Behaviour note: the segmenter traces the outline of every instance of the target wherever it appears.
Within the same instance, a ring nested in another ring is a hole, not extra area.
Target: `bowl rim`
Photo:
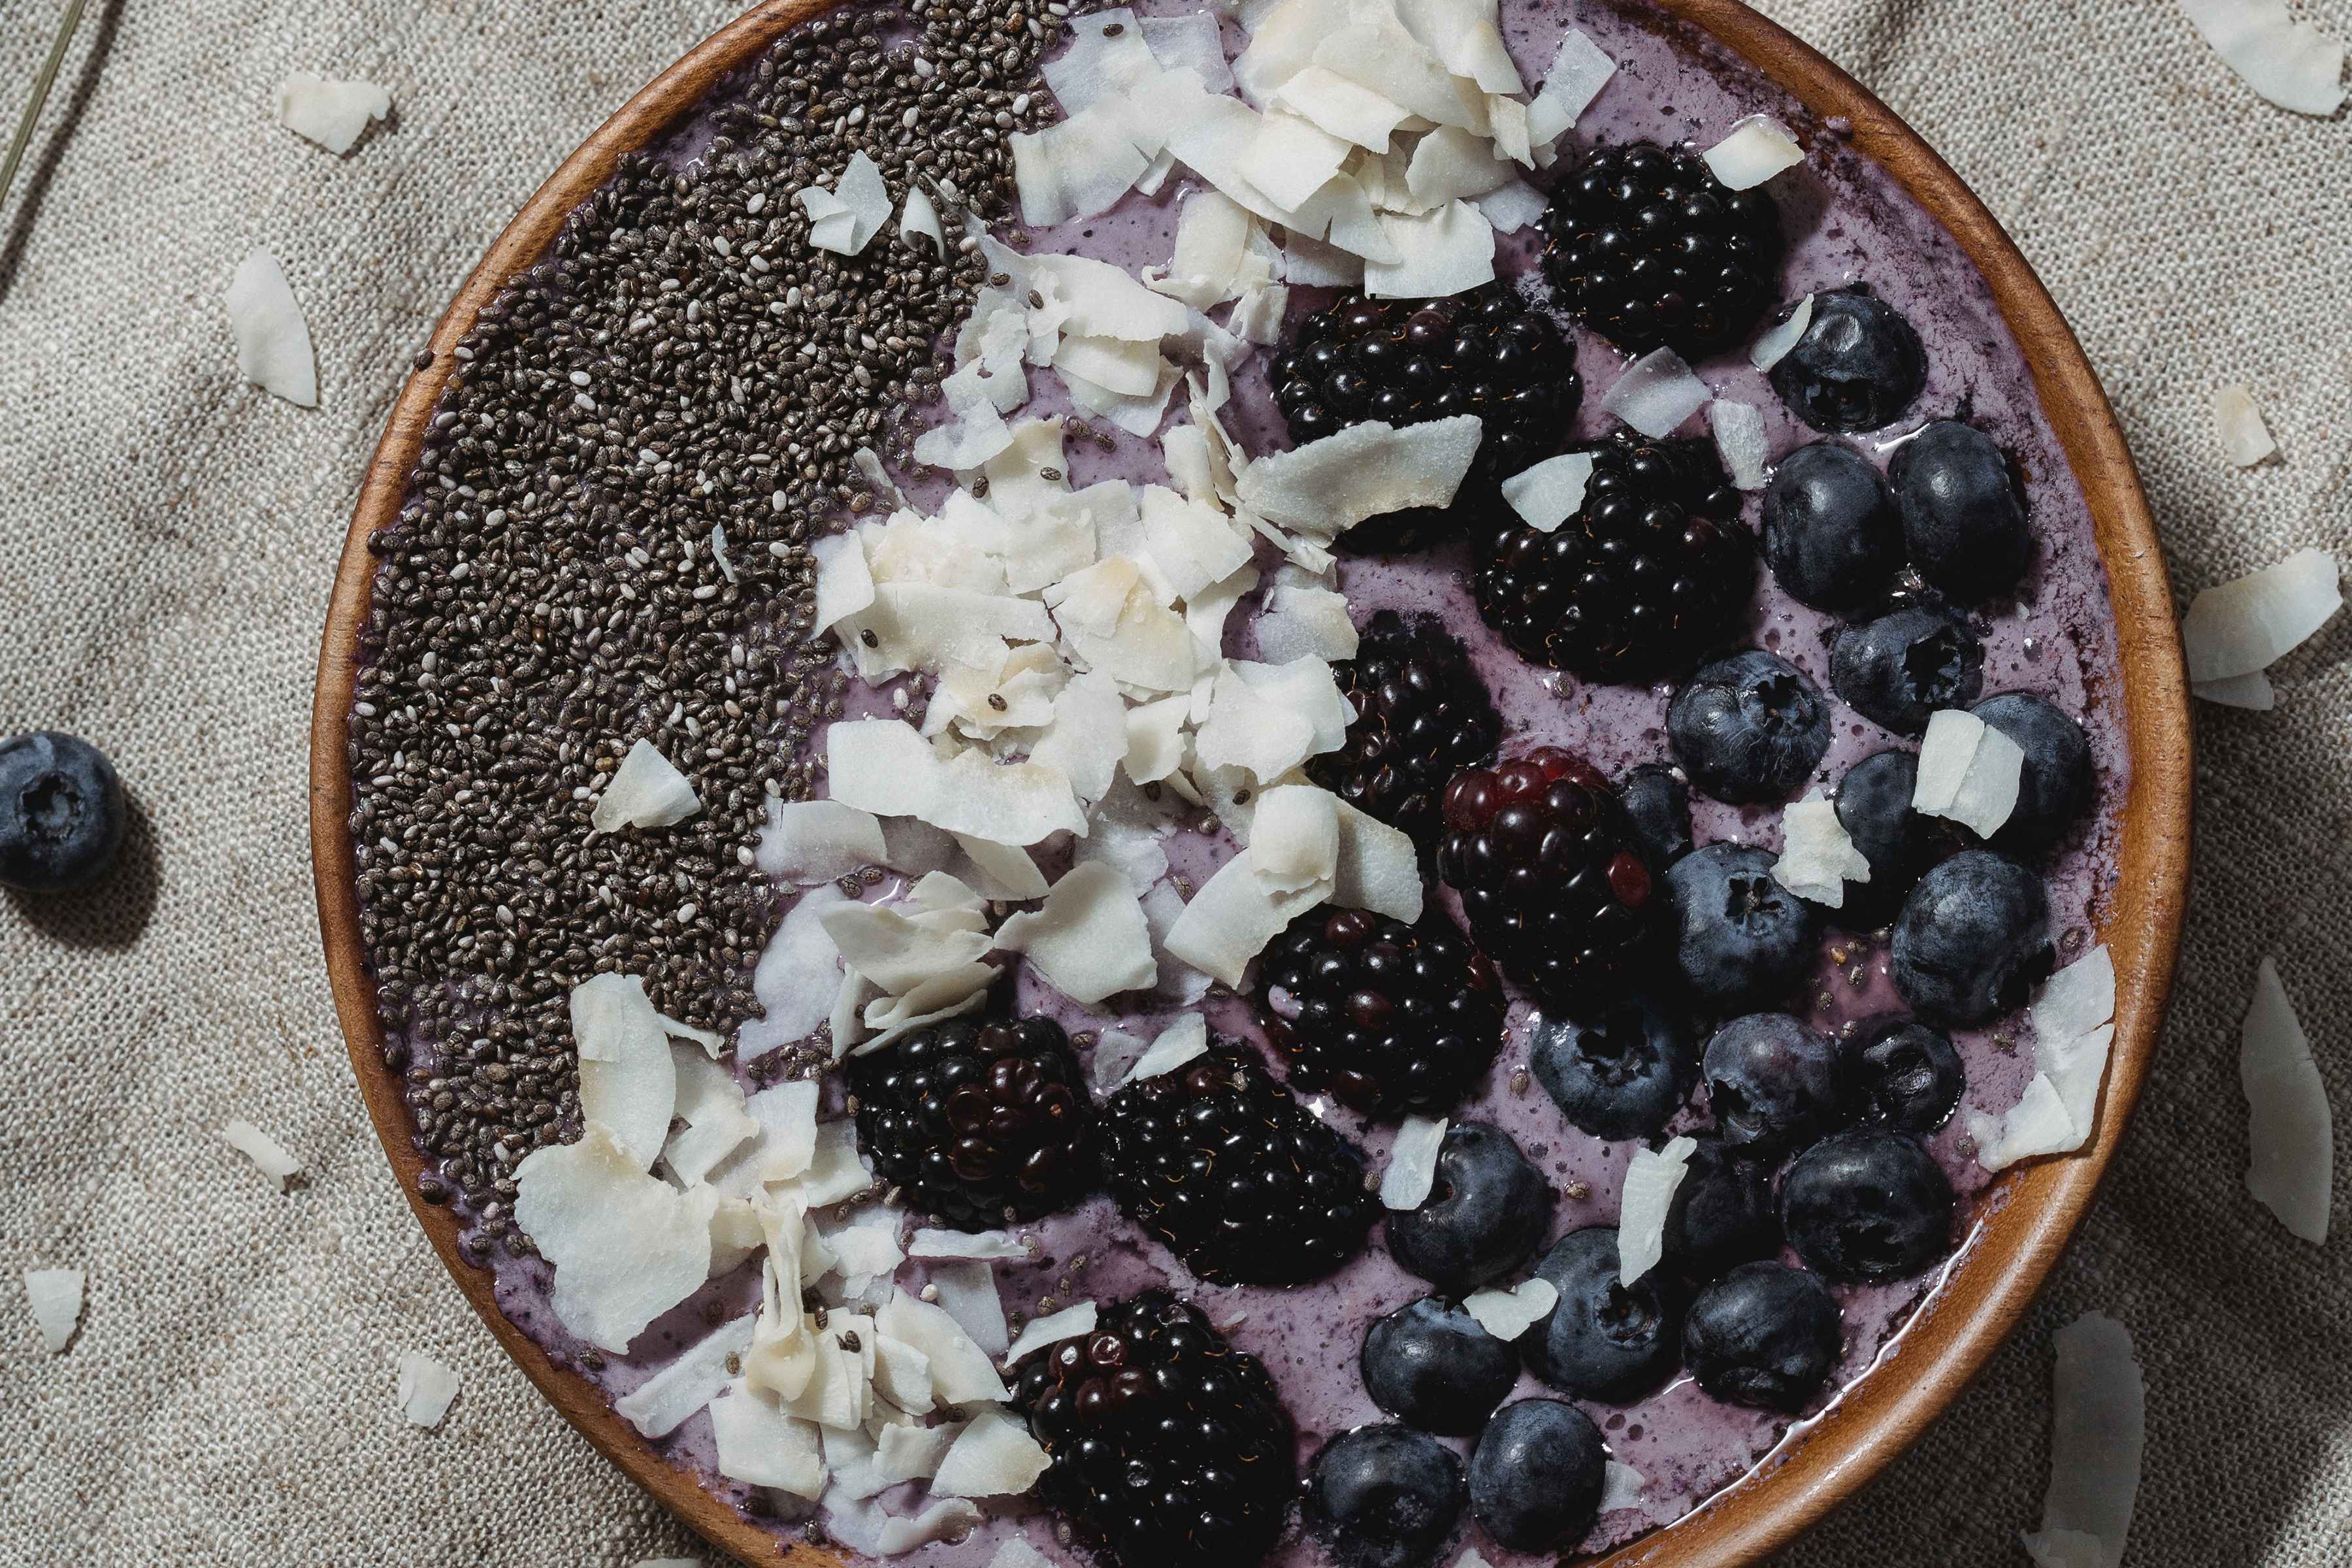
[[[2126,740],[2134,771],[2121,820],[2117,879],[2100,934],[2116,959],[2118,1006],[2109,1074],[2094,1137],[2078,1154],[2014,1166],[1989,1188],[1977,1229],[1939,1288],[1901,1331],[1901,1363],[1925,1369],[1906,1378],[1874,1372],[1693,1513],[1588,1562],[1607,1567],[1751,1563],[1792,1540],[1895,1459],[1957,1398],[2032,1304],[2093,1199],[2146,1081],[2174,974],[2189,860],[2193,742],[2174,602],[2156,529],[2115,413],[2072,331],[2019,248],[1956,173],[1876,97],[1811,47],[1737,0],[1634,0],[1724,46],[1822,119],[1843,117],[1850,147],[1877,163],[1944,226],[1984,277],[2028,363],[2040,399],[2089,503],[2116,623]],[[835,7],[835,0],[765,0],[698,45],[624,105],[542,184],[470,273],[431,335],[432,360],[408,375],[373,458],[346,536],[322,635],[310,731],[310,843],[326,965],[352,1067],[374,1127],[403,1192],[456,1285],[546,1399],[595,1447],[703,1537],[743,1562],[775,1562],[779,1538],[705,1489],[619,1417],[596,1385],[556,1362],[501,1313],[489,1274],[461,1258],[455,1215],[418,1195],[423,1168],[398,1076],[383,1067],[373,984],[361,939],[345,743],[376,563],[369,540],[397,520],[414,462],[463,338],[504,282],[543,255],[568,215],[630,152],[656,143],[724,75],[751,61],[784,30]],[[834,1554],[796,1542],[784,1560],[833,1568]]]

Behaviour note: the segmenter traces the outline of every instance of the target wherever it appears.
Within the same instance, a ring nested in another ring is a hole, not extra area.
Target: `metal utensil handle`
[[[0,158],[0,204],[5,203],[41,112],[83,15],[87,0],[69,0],[49,52],[35,80],[32,94],[4,158]]]

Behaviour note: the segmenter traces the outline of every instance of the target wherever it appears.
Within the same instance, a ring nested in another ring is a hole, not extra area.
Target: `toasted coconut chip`
[[[1311,785],[1287,785],[1266,790],[1261,796],[1253,822],[1251,844],[1255,872],[1276,892],[1293,892],[1334,879],[1339,868],[1339,833],[1337,797],[1329,792]]]
[[[62,1353],[69,1344],[80,1319],[85,1295],[85,1274],[79,1268],[61,1268],[26,1270],[23,1277],[27,1298],[47,1350],[52,1354]]]
[[[719,1194],[708,1187],[683,1194],[645,1173],[643,1163],[615,1142],[608,1130],[592,1121],[578,1143],[536,1150],[518,1166],[514,1218],[556,1272],[551,1304],[559,1321],[575,1336],[613,1353],[622,1353],[648,1323],[691,1294],[708,1279],[710,1247],[709,1223]]]
[[[961,1497],[939,1500],[913,1518],[885,1517],[873,1541],[872,1552],[886,1557],[899,1555],[939,1541],[961,1541],[980,1526],[984,1518],[977,1506]]]
[[[2183,637],[2190,680],[2203,684],[2262,670],[2317,632],[2342,608],[2336,562],[2326,552],[2306,548],[2260,572],[2199,592],[2183,621]]]
[[[1328,134],[1378,153],[1389,152],[1395,131],[1412,117],[1410,111],[1359,82],[1352,81],[1323,67],[1309,65],[1291,75],[1272,94],[1272,106],[1297,116]]]
[[[1541,87],[1529,106],[1529,132],[1535,143],[1548,145],[1571,128],[1616,72],[1616,64],[1586,34],[1572,28],[1567,31]]]
[[[1465,1310],[1490,1334],[1506,1342],[1514,1341],[1552,1310],[1559,1300],[1558,1289],[1547,1280],[1533,1277],[1510,1289],[1486,1289],[1471,1293],[1464,1301]]]
[[[1758,113],[1737,121],[1723,139],[1706,151],[1702,157],[1717,180],[1731,191],[1752,189],[1803,161],[1803,153],[1788,128],[1770,116]]]
[[[350,152],[372,121],[385,119],[392,111],[392,100],[386,89],[368,82],[339,80],[308,72],[294,72],[278,87],[277,104],[279,123],[338,155]]]
[[[1394,15],[1366,7],[1355,10],[1350,24],[1331,32],[1316,44],[1310,62],[1370,89],[1412,112],[1440,125],[1454,125],[1484,136],[1490,130],[1485,91],[1454,74],[1439,58],[1412,36]]]
[[[611,833],[624,826],[656,827],[670,826],[700,812],[702,805],[692,782],[675,767],[648,740],[635,740],[601,794],[592,812],[591,826],[596,833]]]
[[[1813,310],[1814,295],[1808,293],[1797,301],[1787,315],[1757,339],[1750,350],[1750,362],[1759,371],[1769,371],[1800,342],[1810,326]]]
[[[2276,693],[2265,673],[2255,671],[2248,674],[2225,678],[2217,680],[2192,684],[2192,693],[2200,699],[2225,706],[2257,711],[2271,711],[2276,707]]]
[[[611,1058],[583,1058],[579,1064],[579,1095],[582,1112],[590,1123],[608,1130],[615,1145],[634,1158],[640,1170],[648,1169],[663,1151],[677,1099],[677,1073],[670,1047],[661,1033],[632,1030],[617,1038],[618,1049]]]
[[[1786,806],[1782,816],[1783,849],[1770,870],[1774,879],[1794,895],[1831,909],[1842,908],[1845,882],[1867,883],[1872,868],[1837,817],[1834,805],[1816,787],[1803,800]]]
[[[1501,488],[1503,498],[1529,526],[1546,533],[1556,530],[1580,507],[1595,463],[1591,453],[1570,453],[1546,459],[1503,481]]]
[[[2326,37],[2311,26],[2294,22],[2283,0],[2181,0],[2193,26],[2227,65],[2263,99],[2289,110],[2317,116],[2333,115],[2346,100],[2341,80],[2346,49],[2342,42]]]
[[[1669,436],[1712,399],[1712,393],[1674,350],[1660,348],[1634,362],[1601,399],[1601,408],[1633,428],[1655,438]]]
[[[663,1437],[675,1430],[694,1414],[710,1405],[734,1378],[728,1367],[751,1347],[756,1320],[748,1314],[726,1323],[681,1352],[677,1359],[614,1402],[614,1409],[646,1437]]]
[[[249,1160],[256,1168],[284,1189],[302,1173],[301,1163],[275,1140],[248,1121],[232,1119],[218,1131],[222,1140]]]
[[[1204,10],[1170,16],[1145,16],[1139,21],[1142,37],[1160,65],[1170,69],[1193,71],[1209,92],[1226,93],[1235,83],[1224,50],[1221,24],[1213,12]]]
[[[1735,487],[1747,490],[1761,489],[1766,483],[1769,445],[1762,412],[1753,405],[1737,401],[1717,400],[1709,405],[1708,414],[1718,453]]]
[[[813,1500],[824,1494],[827,1475],[819,1427],[787,1415],[772,1394],[739,1378],[727,1383],[723,1394],[709,1404],[718,1472],[724,1477],[755,1486],[771,1488]]]
[[[944,1404],[1003,1403],[1010,1395],[985,1352],[944,1308],[925,1302],[901,1288],[875,1317],[879,1331],[915,1348],[928,1358],[935,1394]]]
[[[1150,285],[1155,290],[1202,310],[1234,298],[1239,291],[1238,279],[1246,255],[1255,218],[1223,194],[1205,189],[1188,197],[1181,210],[1168,277]]]
[[[2050,1482],[2044,1495],[2041,1538],[2063,1554],[2080,1551],[2077,1544],[2050,1539],[2071,1534],[2089,1535],[2098,1542],[2098,1568],[2114,1568],[2123,1558],[2140,1476],[2145,1440],[2145,1388],[2129,1332],[2119,1323],[2099,1313],[2087,1313],[2054,1335]],[[2025,1542],[2038,1561],[2045,1561],[2031,1535]],[[2046,1562],[2063,1563],[2065,1555],[2053,1555]]]
[[[1456,127],[1441,127],[1418,140],[1407,167],[1407,186],[1414,198],[1433,209],[1449,202],[1485,195],[1517,178],[1510,164],[1496,156],[1490,142]]]
[[[398,1363],[395,1397],[406,1423],[428,1430],[439,1427],[459,1388],[457,1373],[442,1363],[419,1352],[403,1352]]]
[[[802,894],[782,918],[762,951],[753,973],[753,991],[765,1012],[762,1017],[746,1020],[738,1037],[738,1058],[747,1063],[780,1047],[806,1039],[828,1020],[842,978],[837,950],[823,924],[823,911],[846,897],[831,884],[821,884]]]
[[[983,1410],[972,1418],[940,1461],[929,1489],[934,1497],[992,1497],[1016,1495],[1029,1490],[1052,1462],[1049,1456],[1029,1433],[1024,1424],[997,1410]]]
[[[1416,1209],[1428,1199],[1434,1186],[1438,1157],[1449,1123],[1446,1118],[1405,1117],[1396,1134],[1378,1189],[1378,1195],[1386,1209],[1398,1213]]]
[[[2212,399],[2216,425],[2225,451],[2231,462],[2241,467],[2253,467],[2278,450],[2269,433],[2249,389],[2235,384],[2220,387]]]
[[[771,799],[756,853],[759,868],[766,875],[805,884],[823,883],[866,866],[883,863],[887,855],[878,820],[871,814],[830,799],[791,802]]]
[[[1395,510],[1450,505],[1474,458],[1483,436],[1483,424],[1475,416],[1458,416],[1398,428],[1373,420],[1288,451],[1255,459],[1239,480],[1238,495],[1252,510],[1275,523],[1326,542],[1370,517]]]
[[[1494,280],[1494,226],[1480,209],[1462,201],[1453,201],[1421,217],[1381,214],[1381,232],[1403,258],[1392,265],[1367,256],[1365,273],[1366,293],[1377,298],[1439,298],[1469,291]]]
[[[1011,916],[996,936],[999,947],[1022,953],[1045,980],[1073,1000],[1090,1005],[1120,992],[1150,986],[1157,973],[1149,931],[1132,887],[1116,868],[1097,863],[1077,865],[1055,885],[1040,910]]]
[[[241,374],[275,395],[305,408],[319,405],[315,352],[307,326],[278,259],[265,250],[251,250],[236,269],[226,297]]]
[[[2011,737],[1962,710],[1942,710],[1932,714],[1920,749],[1912,809],[1958,822],[1982,837],[1990,837],[2013,814],[2021,787],[2023,751]]]
[[[1419,873],[1415,850],[1409,835],[1342,802],[1339,804],[1339,856],[1330,900],[1344,907],[1368,910],[1410,924],[1419,921],[1423,910],[1425,889]]]
[[[1162,941],[1169,954],[1234,988],[1240,988],[1249,964],[1296,915],[1328,899],[1330,888],[1319,885],[1290,893],[1277,893],[1256,876],[1247,850],[1227,861],[1194,895]]]
[[[1674,1197],[1686,1173],[1686,1161],[1696,1146],[1693,1138],[1676,1136],[1657,1151],[1636,1149],[1631,1157],[1623,1185],[1618,1232],[1622,1285],[1632,1286],[1654,1268],[1663,1256],[1664,1228]]]
[[[908,1257],[917,1259],[961,1259],[1029,1261],[1034,1257],[1030,1248],[1008,1235],[925,1227],[917,1229],[908,1247]]]
[[[2242,1029],[2241,1079],[2249,1107],[2250,1161],[2246,1179],[2249,1191],[2276,1215],[2291,1233],[2315,1245],[2326,1242],[2333,1196],[2332,1110],[2307,1038],[2294,1012],[2272,959],[2260,963],[2254,994]]]
[[[1038,1349],[1094,1332],[1098,1316],[1096,1303],[1088,1300],[1031,1321],[1010,1345],[1003,1358],[1006,1365],[1013,1365]]]
[[[2116,992],[2116,975],[2111,952],[2104,943],[2051,976],[2031,1005],[2030,1015],[2038,1037],[2047,1039],[2068,1039],[2088,1033],[2115,1016]]]

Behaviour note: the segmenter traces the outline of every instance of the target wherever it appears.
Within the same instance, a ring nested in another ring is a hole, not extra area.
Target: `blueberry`
[[[1990,851],[1969,850],[1946,860],[1924,875],[1895,921],[1891,946],[1893,980],[1906,1004],[1931,1021],[1962,1025],[1979,1024],[2025,1005],[2032,989],[2051,973],[2055,957],[2049,940],[2047,895],[2039,878],[2018,863]]]
[[[1517,1267],[1531,1253],[1548,1229],[1554,1197],[1547,1183],[1507,1135],[1486,1124],[1468,1122],[1450,1126],[1441,1143],[1433,1187],[1428,1199],[1416,1209],[1390,1215],[1386,1219],[1388,1250],[1402,1268],[1451,1293],[1465,1294]]]
[[[1868,882],[1846,882],[1841,907],[1830,916],[1833,922],[1851,931],[1874,931],[1893,921],[1927,868],[1964,847],[1966,833],[1951,823],[1912,811],[1918,760],[1914,752],[1890,750],[1867,756],[1849,770],[1839,784],[1834,807],[1840,824],[1872,868]]]
[[[1693,848],[1687,785],[1682,776],[1667,763],[1643,763],[1628,772],[1621,790],[1625,813],[1637,846],[1654,868],[1662,871]]]
[[[1498,1543],[1510,1550],[1529,1552],[1549,1552],[1580,1540],[1596,1519],[1605,1477],[1606,1454],[1601,1435],[1590,1417],[1571,1405],[1548,1399],[1528,1399],[1506,1406],[1487,1424],[1469,1463],[1470,1506],[1474,1514]]]
[[[1465,1502],[1465,1487],[1462,1462],[1454,1453],[1432,1437],[1402,1426],[1383,1424],[1359,1427],[1327,1443],[1311,1464],[1302,1511],[1306,1526],[1343,1568],[1417,1568],[1430,1562],[1453,1531]]]
[[[1946,1123],[1958,1107],[1966,1085],[1964,1067],[1948,1035],[1899,1016],[1867,1023],[1842,1044],[1841,1055],[1848,1098],[1869,1121],[1916,1133],[1929,1133]]]
[[[1538,1378],[1576,1396],[1614,1404],[1627,1404],[1653,1389],[1675,1365],[1679,1321],[1666,1279],[1655,1268],[1629,1287],[1622,1285],[1617,1230],[1608,1226],[1573,1231],[1558,1242],[1536,1266],[1535,1273],[1554,1286],[1559,1297],[1553,1310],[1528,1330],[1519,1342],[1530,1369]]]
[[[1750,648],[1703,668],[1674,699],[1668,711],[1668,732],[1674,752],[1693,783],[1708,795],[1733,805],[1777,802],[1790,798],[1818,765],[1831,742],[1831,709],[1814,684],[1792,665],[1772,654]]]
[[[29,892],[62,892],[86,887],[104,873],[120,852],[129,816],[121,784],[110,761],[96,748],[70,734],[42,731],[16,736],[0,744],[0,884]]]
[[[2026,570],[2032,550],[2021,490],[2005,453],[1984,433],[1954,420],[1931,422],[1897,450],[1889,469],[1910,560],[1923,580],[1964,603],[1982,600],[2014,585]]]
[[[1916,332],[1900,313],[1859,286],[1814,295],[1811,320],[1799,342],[1772,368],[1769,380],[1784,403],[1812,428],[1831,432],[1873,431],[1892,423],[1917,397],[1926,378],[1926,354]]]
[[[1382,1410],[1421,1429],[1454,1436],[1473,1435],[1516,1384],[1520,1368],[1513,1344],[1492,1336],[1462,1307],[1431,1297],[1416,1300],[1376,1321],[1368,1331],[1359,1362],[1367,1393]]]
[[[1783,588],[1803,604],[1832,611],[1851,607],[1881,588],[1902,566],[1903,537],[1890,495],[1875,466],[1852,448],[1832,443],[1816,443],[1797,449],[1781,461],[1763,492],[1764,552]]]
[[[1922,736],[1934,710],[1964,707],[1975,700],[1982,687],[1983,654],[1981,642],[1962,616],[1941,605],[1912,605],[1838,634],[1831,652],[1831,684],[1837,696],[1862,716],[1896,734]]]
[[[2023,858],[2037,855],[2055,845],[2088,805],[2094,778],[2088,741],[2080,724],[2050,702],[2032,694],[2011,692],[1989,698],[1972,709],[1974,715],[2017,743],[2024,752],[2018,799],[2011,818],[1989,840],[1992,847]]]
[[[1703,1003],[1721,1012],[1763,1005],[1786,994],[1801,978],[1815,958],[1820,918],[1814,907],[1783,889],[1770,873],[1775,856],[1756,847],[1718,843],[1703,847],[1675,864],[1666,874],[1666,892],[1675,929],[1677,967],[1683,979]]]
[[[1705,1047],[1703,1070],[1714,1121],[1727,1144],[1765,1152],[1788,1151],[1812,1140],[1845,1119],[1836,1042],[1786,1014],[1759,1013],[1731,1020],[1716,1032]]]
[[[1572,1125],[1593,1137],[1613,1142],[1645,1136],[1657,1131],[1685,1102],[1697,1076],[1697,1051],[1687,1023],[1649,994],[1621,992],[1607,1000],[1589,1019],[1580,1021],[1546,1016],[1537,1025],[1529,1056],[1534,1075]]]
[[[1829,1288],[1813,1274],[1773,1260],[1743,1264],[1698,1293],[1683,1328],[1685,1363],[1704,1391],[1721,1402],[1792,1414],[1801,1410],[1822,1391],[1837,1362],[1842,1342],[1841,1311]]]
[[[1801,1153],[1786,1169],[1781,1183],[1782,1221],[1789,1243],[1807,1265],[1834,1281],[1869,1283],[1913,1277],[1943,1257],[1950,1244],[1955,1197],[1947,1175],[1928,1152],[1910,1136],[1879,1128],[1862,1128],[1834,1134]]]
[[[1664,1232],[1664,1258],[1686,1277],[1702,1280],[1716,1278],[1735,1265],[1776,1254],[1780,1245],[1780,1221],[1772,1201],[1769,1166],[1712,1135],[1698,1137],[1670,1205]]]

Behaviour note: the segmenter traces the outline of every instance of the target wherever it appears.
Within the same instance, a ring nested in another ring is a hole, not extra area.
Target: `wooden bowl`
[[[2118,1006],[2111,1067],[2095,1137],[2078,1155],[2013,1168],[1990,1189],[1980,1227],[1950,1277],[1908,1325],[1899,1363],[1867,1378],[1752,1472],[1693,1514],[1601,1558],[1608,1566],[1750,1563],[1789,1542],[1893,1460],[1956,1398],[2029,1306],[2092,1200],[2148,1072],[2173,973],[2189,857],[2191,734],[2174,605],[2154,523],[2111,406],[2069,327],[2014,244],[1952,170],[1879,100],[1820,54],[1735,0],[1652,0],[1662,12],[1711,34],[1822,117],[1844,117],[1853,148],[1875,160],[1948,228],[1985,277],[2028,362],[2044,407],[2088,500],[2116,616],[2132,779],[2121,826],[2118,877],[2101,934],[2116,964]],[[374,567],[368,539],[393,523],[457,346],[501,284],[542,256],[567,214],[611,174],[623,154],[657,141],[726,73],[752,60],[783,31],[827,8],[831,0],[769,0],[701,44],[630,101],[562,165],[496,241],[444,315],[433,337],[434,363],[410,377],[376,452],[350,529],[324,632],[314,706],[311,756],[312,849],[327,965],[358,1082],[399,1183],[452,1276],[508,1352],[567,1420],[694,1529],[745,1563],[776,1563],[780,1542],[668,1464],[585,1380],[559,1365],[499,1312],[488,1273],[460,1260],[455,1215],[417,1197],[422,1163],[398,1077],[383,1067],[374,993],[360,936],[344,742]],[[831,1553],[795,1544],[787,1559],[833,1568]]]

